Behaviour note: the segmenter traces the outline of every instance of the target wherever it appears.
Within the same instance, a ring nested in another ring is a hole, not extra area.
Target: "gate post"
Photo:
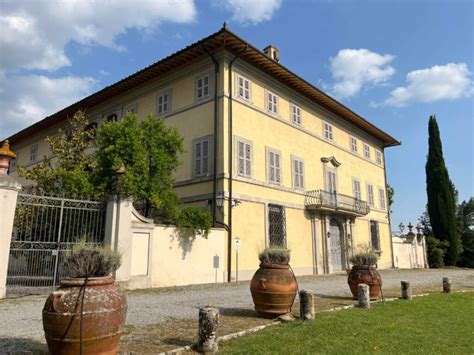
[[[8,141],[5,141],[0,149],[0,233],[0,299],[5,298],[6,294],[6,282],[10,250],[10,246],[12,234],[14,218],[18,193],[21,188],[21,185],[7,174],[9,166],[10,160],[16,157],[14,153],[9,148]]]

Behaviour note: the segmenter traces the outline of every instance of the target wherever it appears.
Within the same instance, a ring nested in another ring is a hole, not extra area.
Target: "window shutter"
[[[195,175],[201,175],[201,142],[195,144]]]
[[[245,145],[245,174],[250,177],[251,175],[251,145],[247,143]]]
[[[299,161],[299,165],[300,169],[299,168],[300,179],[300,183],[299,187],[302,188],[304,188],[304,169],[303,162],[301,161]]]
[[[204,175],[208,174],[208,151],[208,141],[203,141],[202,144],[202,174]]]

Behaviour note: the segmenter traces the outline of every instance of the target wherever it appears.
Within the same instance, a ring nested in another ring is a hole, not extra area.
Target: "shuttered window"
[[[379,188],[379,199],[380,209],[386,210],[386,205],[385,190],[383,188]]]
[[[268,177],[268,181],[272,183],[279,184],[281,183],[281,153],[277,151],[269,149],[267,151],[267,165]]]
[[[371,159],[370,150],[370,146],[364,143],[364,157],[367,159]]]
[[[326,122],[324,122],[324,135],[325,139],[332,141],[334,140],[333,135],[333,126]]]
[[[251,97],[251,85],[250,81],[246,78],[242,76],[238,75],[237,78],[237,96],[247,101],[250,101]]]
[[[355,179],[353,181],[353,186],[354,198],[361,200],[362,199],[361,194],[361,188],[360,181]]]
[[[374,195],[373,186],[369,184],[367,184],[367,198],[369,206],[374,207]]]
[[[301,108],[298,106],[292,103],[290,108],[291,110],[292,123],[299,125],[301,125],[302,122],[301,117]]]
[[[293,167],[293,180],[294,188],[297,189],[304,189],[304,164],[303,160],[299,158],[293,157],[292,165]]]
[[[193,141],[193,162],[192,167],[193,177],[197,177],[208,176],[212,173],[213,163],[213,136],[205,136],[207,137],[200,138]]]
[[[157,99],[157,113],[158,115],[162,115],[168,113],[170,108],[170,92],[165,92],[161,94],[160,94]]]
[[[241,176],[248,177],[252,177],[252,146],[251,142],[240,139],[238,139],[236,144],[237,166],[237,174]]]
[[[376,152],[376,163],[380,165],[382,165],[382,152],[378,150],[374,151]]]
[[[267,91],[267,111],[273,114],[278,114],[278,96],[269,91]]]
[[[210,80],[209,75],[205,75],[198,78],[196,84],[197,88],[196,89],[196,93],[197,99],[199,99],[204,98],[209,96],[210,88],[209,90],[210,84],[209,86]]]
[[[352,137],[351,138],[351,150],[353,153],[357,153],[358,151],[358,143],[356,138]]]

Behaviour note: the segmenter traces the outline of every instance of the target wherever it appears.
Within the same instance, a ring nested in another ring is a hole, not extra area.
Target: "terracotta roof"
[[[14,134],[8,138],[12,145],[41,130],[52,126],[64,120],[69,116],[81,109],[86,110],[92,108],[98,104],[131,90],[143,84],[149,80],[158,77],[167,72],[190,64],[198,60],[203,56],[221,49],[225,49],[235,54],[239,53],[245,48],[247,49],[241,53],[240,58],[270,75],[274,78],[347,121],[352,123],[379,140],[387,147],[401,144],[401,143],[351,110],[277,62],[271,59],[262,52],[229,30],[224,26],[221,30],[188,46],[181,50],[107,87]]]

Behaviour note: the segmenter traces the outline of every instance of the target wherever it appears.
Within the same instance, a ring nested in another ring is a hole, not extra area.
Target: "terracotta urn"
[[[252,279],[250,288],[256,312],[261,316],[265,318],[275,318],[279,316],[290,312],[297,292],[297,285],[294,274],[289,268],[289,264],[283,264],[261,263],[259,268],[254,275]]]
[[[84,278],[67,278],[61,280],[59,289],[50,294],[44,306],[43,313],[43,326],[50,354],[79,354],[81,337],[81,304],[82,306],[82,354],[114,354],[118,353],[121,333],[126,318],[127,304],[126,296],[114,282],[114,278],[110,274],[109,276],[89,278],[84,292]]]
[[[358,285],[362,283],[369,285],[370,299],[374,300],[379,298],[381,291],[382,282],[382,278],[375,266],[363,265],[354,265],[348,273],[348,283],[354,299],[358,299]]]

